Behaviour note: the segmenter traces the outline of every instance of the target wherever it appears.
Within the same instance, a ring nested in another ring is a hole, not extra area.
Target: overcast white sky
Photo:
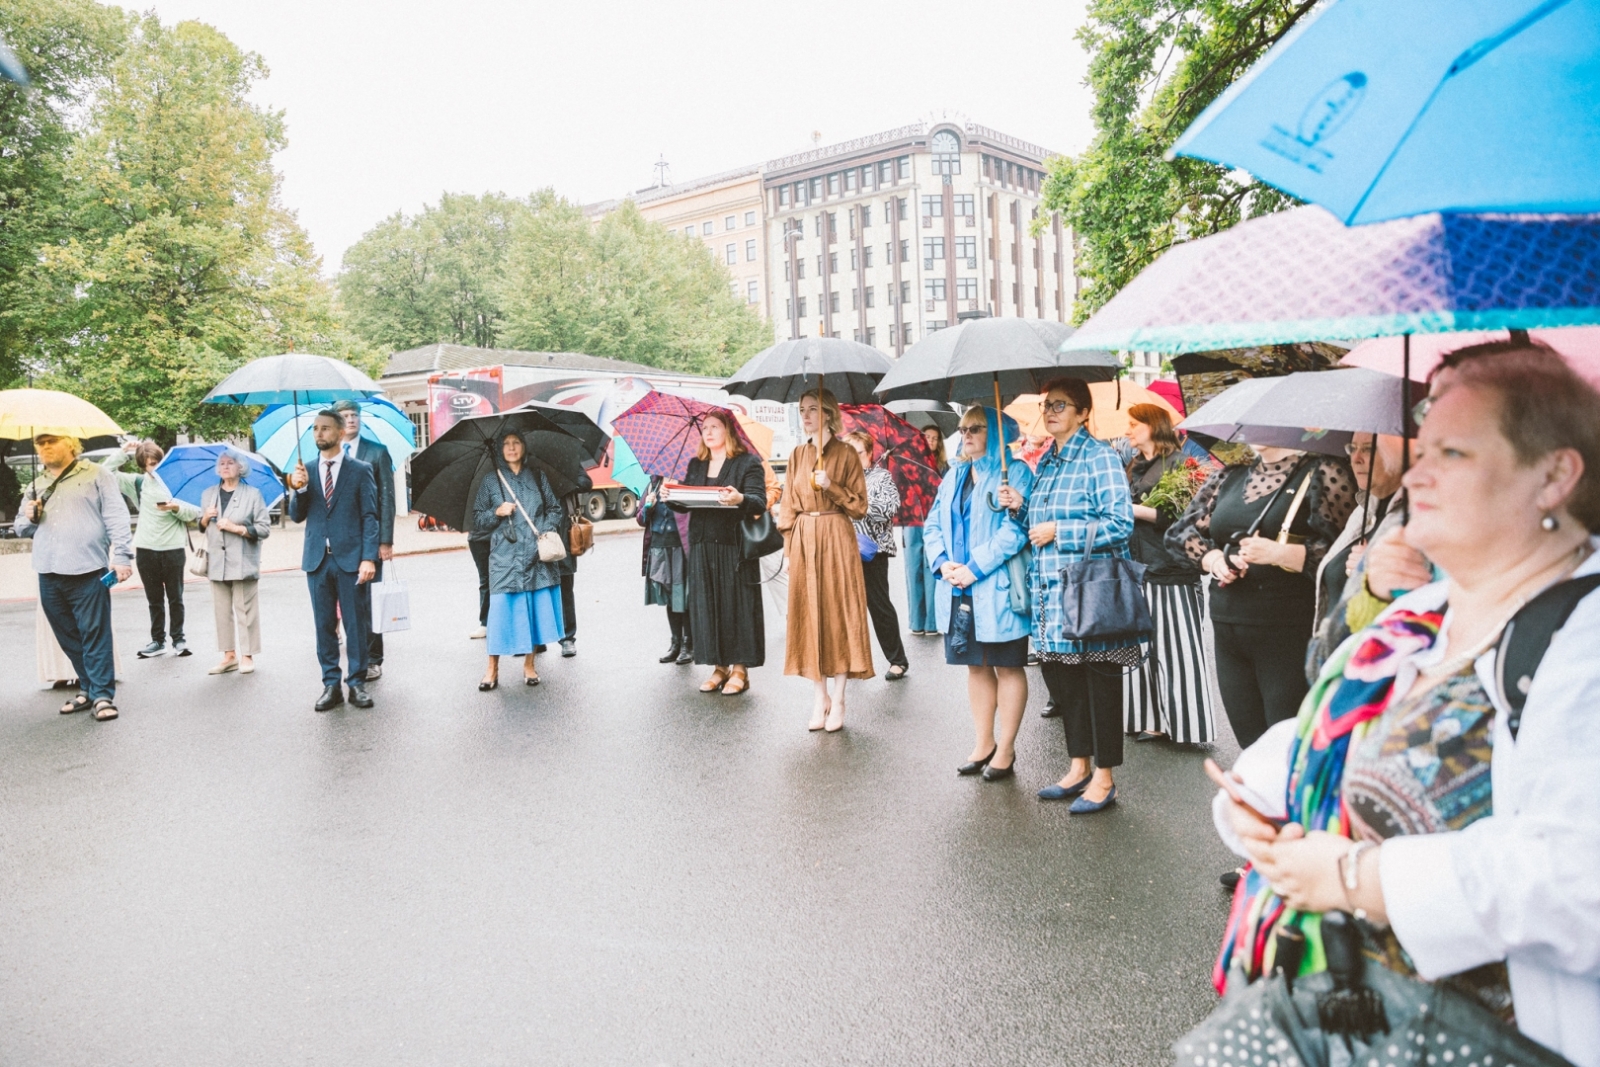
[[[523,194],[547,185],[580,202],[606,198],[649,185],[657,157],[664,155],[677,182],[810,147],[813,130],[828,143],[887,129],[945,109],[1057,151],[1077,152],[1091,137],[1083,51],[1073,37],[1085,0],[956,0],[736,3],[731,0],[455,0],[448,3],[396,0],[148,0],[164,21],[204,20],[265,59],[272,73],[256,93],[259,102],[286,111],[290,144],[279,158],[285,204],[297,211],[332,276],[345,249],[380,219],[397,210],[413,213],[445,191]]]

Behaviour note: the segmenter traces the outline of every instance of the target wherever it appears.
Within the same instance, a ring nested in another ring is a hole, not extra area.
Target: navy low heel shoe
[[[1089,801],[1081,796],[1069,807],[1069,814],[1087,814],[1100,812],[1114,804],[1116,800],[1116,787],[1113,786],[1103,801],[1097,803]]]
[[[1064,787],[1058,784],[1046,787],[1038,792],[1039,799],[1050,801],[1071,799],[1079,797],[1090,783],[1091,778],[1086,778],[1078,782]]]

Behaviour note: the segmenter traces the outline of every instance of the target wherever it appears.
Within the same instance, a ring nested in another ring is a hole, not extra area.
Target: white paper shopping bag
[[[386,579],[374,583],[372,589],[372,628],[375,633],[391,633],[410,629],[409,597],[406,582],[395,575],[392,559],[387,569]]]

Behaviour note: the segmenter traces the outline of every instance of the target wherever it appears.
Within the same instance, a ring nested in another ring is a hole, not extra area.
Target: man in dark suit
[[[366,690],[368,624],[361,603],[361,589],[375,577],[379,543],[377,488],[371,465],[346,454],[342,447],[343,421],[338,412],[323,409],[314,417],[313,434],[319,453],[315,478],[309,475],[302,460],[288,478],[290,519],[306,523],[302,565],[307,576],[317,632],[317,649],[325,688],[314,709],[322,713],[345,702],[340,675],[336,616],[342,617],[345,637],[349,699],[357,708],[372,708],[373,702]]]
[[[392,458],[386,447],[379,443],[361,436],[361,411],[356,401],[345,399],[333,404],[333,409],[341,415],[343,422],[342,447],[346,453],[372,466],[377,488],[379,523],[379,552],[375,580],[382,580],[384,562],[392,559],[396,513],[396,491]],[[371,631],[371,584],[364,584],[359,591],[369,632],[367,682],[376,681],[381,677],[384,658],[384,639],[381,633]]]

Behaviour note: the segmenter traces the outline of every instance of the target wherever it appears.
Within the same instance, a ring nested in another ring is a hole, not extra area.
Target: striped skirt
[[[1164,732],[1180,743],[1209,743],[1216,737],[1207,666],[1204,651],[1204,617],[1198,584],[1168,585],[1149,583],[1144,589],[1155,627],[1151,654],[1141,667],[1123,677],[1125,728],[1130,734],[1143,731]]]

